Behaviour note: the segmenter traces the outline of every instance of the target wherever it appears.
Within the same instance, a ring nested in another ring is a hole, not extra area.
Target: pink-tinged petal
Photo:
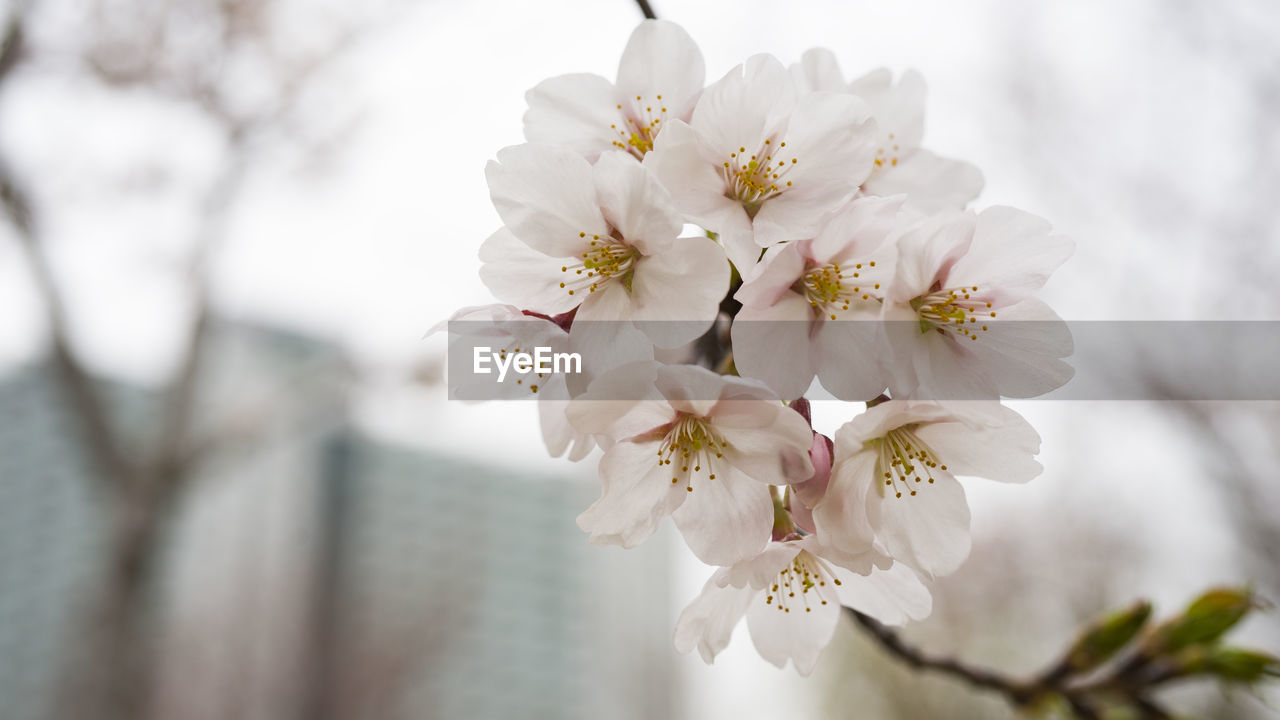
[[[955,262],[947,276],[946,287],[978,285],[984,294],[993,293],[997,305],[1009,305],[1024,299],[1044,285],[1050,275],[1074,252],[1074,242],[1064,236],[1050,235],[1050,223],[1034,215],[1006,206],[993,206],[977,216],[972,242],[966,253]]]
[[[549,315],[565,312],[580,304],[581,298],[568,295],[560,286],[560,269],[567,261],[542,254],[515,237],[508,229],[502,228],[489,237],[481,246],[478,256],[483,264],[480,270],[480,278],[499,300]]]
[[[676,650],[682,653],[688,653],[696,647],[705,663],[712,664],[716,656],[729,644],[733,630],[745,613],[749,604],[759,592],[750,588],[724,587],[716,585],[713,578],[707,582],[699,595],[683,610],[676,623],[673,640]]]
[[[609,224],[620,232],[625,241],[647,255],[667,248],[677,239],[683,226],[683,221],[668,192],[654,176],[626,153],[612,152],[602,155],[592,168],[598,203]]]
[[[784,180],[790,183],[781,194],[765,201],[753,222],[757,244],[766,247],[774,243],[813,237],[820,230],[824,217],[851,198],[871,172],[875,149],[874,123],[869,117],[866,105],[853,96],[833,93],[812,93],[802,97],[789,119],[785,135],[787,147],[776,151],[775,160],[784,163],[777,182],[781,188]]]
[[[916,436],[930,448],[941,463],[946,464],[949,472],[956,475],[977,476],[999,481],[1018,483],[1025,482],[1039,475],[1043,467],[1034,459],[1040,448],[1040,436],[1019,414],[1008,408],[992,403],[983,403],[983,421],[996,423],[979,429],[959,418],[951,422],[937,422],[923,425],[915,430]]]
[[[708,330],[718,315],[720,303],[729,288],[730,269],[722,247],[706,237],[679,238],[661,253],[638,259],[632,281],[633,319],[637,327],[659,347],[672,348],[691,342]]]
[[[933,470],[934,483],[921,482],[915,496],[903,491],[899,498],[893,488],[876,482],[866,496],[868,517],[889,555],[932,577],[949,574],[959,567],[968,556],[971,544],[969,529],[970,515],[962,486],[950,473]]]
[[[879,129],[879,138],[884,157],[892,157],[895,152],[903,154],[920,147],[924,132],[924,104],[926,88],[923,78],[917,71],[909,70],[903,74],[896,85],[892,83],[892,73],[882,67],[849,83],[849,91],[866,101],[871,107]]]
[[[590,293],[579,309],[570,330],[570,350],[581,354],[583,373],[567,377],[570,395],[580,394],[592,380],[613,369],[632,363],[654,360],[653,346],[650,340],[629,321],[634,309],[630,294],[621,283],[612,280],[595,292]]]
[[[867,401],[879,395],[887,385],[890,374],[885,367],[887,360],[881,322],[875,319],[842,318],[838,320],[825,320],[820,323],[814,337],[815,354],[818,359],[817,375],[824,387],[839,399],[850,401]]]
[[[955,263],[970,249],[976,218],[972,213],[943,213],[923,220],[906,232],[899,240],[895,274],[886,299],[897,304],[906,305],[912,299],[929,293],[935,282],[941,280]]]
[[[792,65],[790,70],[800,93],[816,92],[845,92],[847,87],[834,53],[825,48],[813,48],[804,52],[800,62]]]
[[[526,144],[503,149],[485,169],[493,203],[506,226],[519,239],[537,251],[556,257],[577,257],[585,243],[581,234],[608,236],[609,228],[597,204],[591,165],[582,156],[563,148]]]
[[[735,201],[723,198],[725,204],[720,209],[715,216],[707,218],[707,222],[704,226],[717,234],[728,258],[744,277],[750,275],[756,265],[762,261],[762,248],[756,244],[756,238],[750,219],[741,205]]]
[[[709,147],[693,128],[681,121],[673,120],[661,133],[653,150],[646,154],[643,164],[652,172],[669,192],[676,206],[686,219],[722,236],[732,259],[737,265],[741,259],[754,264],[759,251],[755,248],[752,253],[739,254],[737,246],[742,244],[729,238],[745,237],[754,249],[749,219],[738,201],[725,198],[725,181],[717,170],[716,151]]]
[[[964,161],[941,157],[925,149],[919,149],[899,158],[897,163],[884,166],[863,184],[863,191],[871,195],[886,196],[905,194],[913,207],[925,212],[936,212],[946,210],[961,210],[981,193],[984,185],[983,175],[977,167]]]
[[[808,453],[812,440],[812,431],[801,416],[776,401],[760,400],[727,400],[718,403],[711,418],[713,426],[728,445],[723,451],[725,461],[759,482],[775,485],[801,483],[813,476],[813,466]]]
[[[791,514],[794,521],[812,534],[815,529],[811,509],[821,501],[829,485],[833,461],[834,446],[831,439],[819,433],[814,433],[813,440],[810,450],[810,459],[814,467],[814,475],[804,482],[792,486],[791,491],[794,499],[792,503]]]
[[[875,539],[874,531],[867,515],[866,500],[876,482],[875,472],[876,456],[874,452],[852,451],[842,446],[838,433],[836,443],[836,456],[827,491],[814,508],[813,514],[816,534],[824,544],[851,554],[860,554],[871,550]]]
[[[613,84],[604,78],[593,74],[570,74],[544,80],[525,94],[528,108],[524,116],[524,135],[528,142],[565,148],[592,162],[603,152],[615,149],[614,143],[620,136],[614,126],[624,123],[625,119],[616,107],[621,100]]]
[[[621,442],[606,451],[600,462],[599,471],[603,489],[602,496],[577,518],[579,527],[590,534],[590,543],[601,545],[620,545],[626,548],[634,547],[652,534],[664,518],[678,509],[686,500],[683,486],[671,483],[666,469],[657,462],[659,441],[638,443]]]
[[[722,586],[747,587],[757,590],[764,590],[776,581],[779,573],[789,565],[803,548],[801,544],[794,542],[771,542],[761,553],[719,570],[712,579],[715,583]]]
[[[881,403],[868,409],[843,425],[834,436],[837,459],[863,450],[864,443],[870,440],[881,438],[890,430],[910,424],[924,423],[950,419],[956,414],[946,406],[937,403],[911,402],[895,400]]]
[[[833,584],[822,587],[815,586],[808,592],[797,592],[794,597],[774,597],[771,602],[766,602],[767,594],[758,594],[748,606],[746,617],[753,643],[763,658],[779,668],[785,667],[787,660],[792,661],[798,673],[806,677],[812,672],[823,649],[830,643],[839,620],[840,604]],[[783,601],[783,609],[779,609],[779,601]]]
[[[716,168],[742,146],[752,152],[762,146],[763,140],[781,127],[797,103],[794,82],[783,65],[774,57],[762,54],[753,56],[727,73],[723,78],[705,90],[693,114],[690,125],[698,131],[715,151],[711,167]]]
[[[977,341],[969,342],[970,352],[994,383],[1000,394],[1005,397],[1024,398],[1041,395],[1065,385],[1074,375],[1074,369],[1061,359],[1072,354],[1073,342],[1069,327],[1046,305],[1033,297],[1000,310],[998,321],[986,324],[989,330],[980,334]]]
[[[893,243],[905,228],[905,219],[901,213],[905,197],[857,197],[832,214],[819,232],[808,245],[809,257],[817,264],[823,265],[834,262],[847,266],[849,260],[862,259],[876,259],[876,268],[867,267],[858,279],[869,286],[878,281],[887,283],[892,276],[892,271]]]
[[[800,250],[800,243],[790,243],[769,249],[759,263],[744,269],[749,272],[743,275],[744,281],[734,297],[745,306],[764,309],[775,305],[805,273],[805,259]],[[753,246],[755,251],[759,253],[759,248]]]
[[[694,481],[690,492],[683,485],[666,482],[686,496],[682,505],[672,513],[672,517],[689,547],[700,560],[713,565],[731,565],[760,553],[769,541],[773,522],[773,505],[768,488],[748,479],[729,466],[717,472],[714,480],[703,478]]]
[[[810,303],[797,293],[788,291],[770,307],[762,308],[744,306],[735,319],[731,329],[735,365],[742,376],[761,380],[781,397],[795,398],[805,394],[814,377],[810,355],[810,334],[813,315]]]
[[[540,426],[544,442],[551,456],[556,457],[566,456],[570,461],[577,462],[585,458],[596,446],[590,435],[576,430],[569,421],[566,414],[569,404],[568,400],[550,399],[542,399],[539,404]]]
[[[911,569],[902,563],[895,563],[887,569],[875,569],[868,576],[836,571],[842,583],[837,590],[842,603],[887,625],[896,626],[904,625],[910,620],[921,620],[928,616],[932,609],[932,600],[930,592]]]
[[[816,534],[807,536],[793,543],[800,545],[811,554],[822,559],[830,569],[836,569],[838,578],[843,578],[841,570],[860,575],[866,575],[877,568],[885,569],[893,565],[893,560],[874,547],[863,551],[854,553],[841,550],[823,541],[822,537]]]
[[[694,365],[667,365],[659,368],[655,384],[662,395],[677,411],[704,418],[712,411],[731,379]]]
[[[926,400],[997,400],[1000,396],[999,383],[972,348],[980,343],[965,337],[931,331],[916,334],[908,356],[901,356],[901,362],[910,364],[917,381],[915,388],[909,391],[895,383],[890,383],[891,393],[896,397]],[[899,345],[894,345],[895,352],[904,349]]]
[[[705,82],[705,64],[700,50],[685,30],[675,23],[661,20],[649,20],[639,25],[630,38],[620,60],[617,76],[617,88],[621,97],[620,102],[629,107],[638,102],[645,105],[634,105],[633,111],[646,113],[640,117],[663,115],[662,108],[666,109],[665,117],[687,119],[690,115]]]
[[[658,364],[651,361],[621,366],[603,374],[592,382],[588,390],[573,400],[566,411],[570,424],[580,432],[620,441],[653,431],[674,421],[675,411],[660,395],[655,386]]]

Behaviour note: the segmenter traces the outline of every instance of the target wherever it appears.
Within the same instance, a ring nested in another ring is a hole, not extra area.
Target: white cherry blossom
[[[705,237],[679,238],[683,223],[667,192],[643,166],[614,151],[601,156],[594,166],[568,149],[525,144],[502,150],[486,170],[493,202],[506,225],[486,241],[480,251],[482,280],[500,300],[552,316],[577,308],[571,335],[576,339],[589,327],[602,335],[595,345],[606,348],[636,320],[647,339],[661,347],[677,347],[701,335],[713,322],[729,283],[729,266],[719,245]]]
[[[587,392],[571,402],[567,417],[578,431],[594,434],[606,450],[599,465],[603,496],[577,519],[593,543],[633,547],[653,533],[663,518],[670,514],[692,550],[706,563],[728,565],[759,553],[771,537],[773,506],[769,486],[803,481],[814,473],[808,454],[813,435],[803,418],[782,404],[767,388],[753,381],[718,375],[699,367],[639,363],[615,369],[594,380]]]
[[[853,201],[830,217],[814,238],[792,242],[768,252],[773,256],[758,266],[758,272],[743,284],[735,296],[743,305],[731,328],[735,363],[740,374],[763,381],[783,397],[794,398],[805,393],[816,374],[825,388],[841,399],[864,401],[875,397],[886,387],[885,344],[880,329],[881,299],[892,277],[897,238],[904,226],[899,198],[862,198]]]
[[[970,551],[969,512],[962,487],[955,476],[977,476],[1003,482],[1020,483],[1036,477],[1042,469],[1034,457],[1039,452],[1040,438],[1019,414],[995,402],[950,403],[946,404],[893,400],[874,406],[839,429],[834,437],[835,455],[828,488],[812,512],[818,536],[834,546],[861,552],[871,536],[893,558],[933,577],[953,572],[964,560]]]
[[[833,52],[826,49],[817,48],[807,51],[791,69],[800,88],[805,91],[848,92],[866,101],[876,122],[877,141],[873,171],[861,187],[865,194],[886,196],[906,193],[911,204],[923,210],[962,209],[981,192],[984,182],[981,172],[970,163],[939,156],[923,148],[925,84],[921,74],[910,70],[902,74],[896,84],[889,69],[880,68],[846,84]]]
[[[895,274],[885,297],[883,317],[892,357],[889,389],[894,398],[950,400],[1037,396],[1062,386],[1075,371],[1061,359],[1070,355],[1074,347],[1068,327],[1051,308],[1031,296],[1070,255],[1075,245],[1067,238],[1052,234],[1045,220],[1013,208],[996,206],[977,214],[971,212],[933,218],[905,234],[899,242]]]
[[[529,91],[526,96],[529,108],[524,117],[525,138],[531,142],[569,148],[593,162],[604,152],[620,149],[639,159],[651,149],[666,123],[676,120],[688,120],[704,84],[705,70],[702,54],[688,34],[673,22],[652,20],[641,23],[633,33],[621,57],[615,84],[595,74],[569,74],[545,80]]]
[[[877,554],[851,556],[818,545],[813,535],[774,543],[757,556],[717,571],[678,619],[673,639],[677,650],[687,653],[696,648],[708,664],[728,645],[733,628],[745,616],[753,643],[763,658],[781,669],[790,660],[801,675],[809,675],[834,635],[843,606],[849,606],[892,626],[927,617],[931,610],[931,594],[908,567]]]
[[[812,237],[820,228],[823,217],[851,198],[872,170],[875,148],[875,129],[866,104],[848,94],[815,92],[801,95],[786,68],[771,55],[756,55],[705,90],[689,122],[672,121],[644,161],[661,179],[688,220],[718,234],[734,264],[745,277],[763,249],[780,242]]]
[[[523,376],[512,375],[499,382],[496,373],[482,374],[474,372],[474,348],[482,346],[503,357],[541,347],[553,353],[569,351],[569,335],[562,327],[548,318],[535,316],[509,305],[494,304],[460,309],[449,320],[436,324],[427,335],[447,330],[450,336],[448,385],[450,399],[490,400],[537,399],[543,440],[551,456],[558,457],[565,455],[574,462],[585,458],[596,445],[590,435],[576,431],[569,423],[565,414],[570,397],[564,373],[542,373],[535,371]]]

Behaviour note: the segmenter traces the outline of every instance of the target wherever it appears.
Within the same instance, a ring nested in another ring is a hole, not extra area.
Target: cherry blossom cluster
[[[1071,338],[1063,321],[1033,295],[1073,250],[1044,220],[1007,206],[968,211],[984,182],[977,168],[922,148],[924,85],[920,75],[879,70],[847,82],[830,51],[812,49],[790,68],[771,55],[756,55],[707,86],[701,52],[684,30],[668,21],[646,21],[633,32],[613,81],[587,73],[546,79],[527,93],[526,144],[502,149],[486,170],[493,203],[504,225],[480,246],[481,278],[503,304],[461,310],[448,325],[451,335],[483,336],[507,353],[534,346],[573,349],[585,358],[581,375],[541,374],[509,382],[492,396],[536,398],[548,449],[577,461],[598,450],[602,495],[577,520],[593,543],[633,547],[651,536],[669,515],[694,554],[717,569],[677,622],[674,644],[711,662],[744,615],[754,644],[767,661],[809,674],[832,637],[843,605],[892,625],[923,618],[932,608],[924,581],[954,571],[970,553],[969,511],[958,475],[1021,483],[1038,475],[1039,436],[1002,398],[1042,395],[1070,379]],[[829,436],[812,428],[808,395],[821,392],[866,408]],[[487,377],[457,379],[457,385],[494,381]]]

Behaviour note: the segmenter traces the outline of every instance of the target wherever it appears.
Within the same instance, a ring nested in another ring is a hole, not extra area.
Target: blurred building
[[[598,490],[566,479],[515,474],[472,460],[448,457],[372,437],[349,418],[346,400],[355,385],[342,355],[323,343],[271,330],[225,326],[212,345],[198,426],[227,436],[190,486],[165,535],[164,558],[153,591],[160,657],[154,716],[172,719],[297,718],[667,718],[677,713],[679,697],[670,663],[671,567],[662,541],[625,554],[591,547],[573,521]],[[0,381],[0,718],[38,720],[52,715],[64,661],[102,562],[97,554],[103,507],[54,372],[31,367]],[[140,388],[112,387],[108,393],[113,412],[140,443],[157,415],[157,398]]]

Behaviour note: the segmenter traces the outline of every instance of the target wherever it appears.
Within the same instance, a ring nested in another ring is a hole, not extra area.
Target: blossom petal
[[[506,228],[501,228],[490,236],[480,247],[479,258],[483,264],[480,270],[481,279],[493,294],[499,299],[517,306],[550,315],[566,312],[579,304],[581,299],[568,295],[560,286],[560,269],[566,261],[542,254],[518,239]]]
[[[493,204],[507,227],[514,235],[537,251],[556,257],[576,257],[584,242],[580,235],[608,235],[609,227],[597,204],[591,165],[582,156],[563,148],[527,144],[505,148],[498,153],[497,160],[488,162],[486,173]]]
[[[694,482],[690,492],[681,485],[665,482],[689,497],[673,512],[673,519],[689,547],[700,560],[712,565],[730,565],[760,553],[769,541],[773,522],[773,504],[768,488],[750,480],[730,466],[717,473],[716,480],[704,479]]]
[[[704,662],[712,664],[716,656],[729,644],[733,630],[745,613],[750,602],[760,592],[749,587],[718,586],[712,577],[704,586],[700,594],[684,609],[676,622],[673,641],[677,652],[688,653],[696,646]]]
[[[790,69],[799,92],[803,93],[819,91],[824,92],[846,92],[847,86],[834,53],[827,48],[813,48],[804,52],[799,63],[793,64]]]
[[[632,34],[619,62],[617,77],[617,87],[620,94],[626,101],[640,95],[644,102],[662,102],[667,106],[669,117],[688,118],[704,85],[705,77],[705,63],[701,52],[689,34],[677,24],[661,20],[649,20],[640,24]]]
[[[888,157],[897,149],[904,153],[919,147],[923,138],[924,128],[924,104],[926,88],[922,75],[914,70],[905,71],[895,85],[892,81],[892,74],[888,69],[880,68],[852,81],[848,87],[848,91],[866,101],[871,107],[879,129],[880,144]]]
[[[871,549],[876,535],[868,517],[866,502],[875,482],[876,454],[861,450],[860,444],[855,452],[843,444],[838,432],[836,443],[836,456],[826,493],[813,509],[816,535],[826,544],[850,553],[859,554]]]
[[[637,327],[659,347],[672,348],[691,342],[708,330],[719,314],[719,306],[729,286],[730,269],[723,249],[708,237],[679,238],[660,254],[641,258],[637,263],[632,282],[632,296],[635,307],[632,317]]]
[[[811,591],[800,596],[786,598],[786,605],[779,610],[778,597],[768,604],[759,593],[751,602],[746,613],[748,627],[754,644],[762,657],[779,668],[785,667],[787,660],[791,660],[801,676],[808,676],[813,670],[822,651],[831,641],[839,620],[840,602],[831,584],[824,587],[814,586]]]
[[[729,154],[743,147],[757,149],[769,135],[781,127],[797,102],[794,82],[783,65],[771,55],[761,54],[751,57],[705,90],[693,114],[690,125],[698,131],[715,151],[710,168],[718,167],[720,161],[729,160]]]
[[[978,340],[968,345],[975,360],[992,379],[1001,396],[1016,398],[1036,397],[1065,385],[1074,376],[1074,369],[1061,359],[1071,354],[1073,345],[1070,329],[1051,308],[1038,299],[1029,298],[1000,310],[999,321],[989,325],[989,331],[981,334]]]
[[[523,120],[525,137],[529,142],[566,148],[592,162],[603,152],[615,150],[614,142],[619,139],[618,131],[610,127],[626,121],[616,107],[620,101],[619,93],[607,79],[593,74],[568,74],[544,80],[525,94],[528,107]]]
[[[811,237],[820,229],[824,216],[849,199],[872,171],[875,148],[874,124],[864,103],[850,95],[831,93],[812,93],[801,97],[788,121],[785,135],[787,146],[780,160],[785,163],[795,160],[786,170],[786,181],[793,184],[777,196],[765,201],[753,221],[757,244],[765,248],[774,243]]]
[[[593,178],[599,205],[608,223],[620,232],[626,242],[646,254],[658,252],[672,245],[682,230],[683,222],[667,191],[652,173],[622,151],[602,154],[593,167]]]
[[[1049,222],[1032,214],[1006,206],[994,206],[983,211],[977,218],[970,247],[954,264],[947,275],[947,287],[979,285],[985,293],[995,293],[996,305],[1009,305],[1024,299],[1044,285],[1050,275],[1074,252],[1074,242],[1063,236],[1051,235]]]
[[[879,395],[888,384],[889,374],[885,368],[884,346],[881,322],[873,319],[842,318],[838,320],[824,320],[819,324],[814,340],[818,362],[817,374],[824,388],[840,399],[850,401],[867,401]]]
[[[599,472],[603,488],[601,497],[577,518],[579,527],[590,534],[589,541],[599,545],[620,545],[626,548],[634,547],[654,533],[664,517],[681,507],[687,493],[682,485],[671,483],[664,467],[657,463],[659,441],[637,443],[621,442],[608,449],[600,461]]]
[[[928,616],[933,608],[931,594],[912,570],[902,563],[894,563],[889,569],[876,568],[867,576],[836,570],[841,582],[837,592],[842,603],[887,625],[900,626],[911,620],[921,620]]]
[[[775,401],[765,400],[728,400],[718,403],[711,419],[715,429],[728,444],[723,453],[727,462],[748,476],[760,482],[775,485],[804,482],[813,475],[813,466],[808,452],[812,444],[812,430],[799,414]]]
[[[948,574],[958,568],[968,556],[971,544],[969,529],[970,515],[963,489],[959,482],[950,473],[934,471],[935,483],[922,485],[916,495],[903,494],[898,498],[890,487],[875,483],[867,494],[868,517],[889,555],[932,577]]]
[[[1040,436],[1022,416],[1005,406],[992,403],[982,403],[984,420],[991,424],[976,428],[960,419],[950,422],[937,422],[920,425],[915,431],[916,436],[929,446],[941,463],[946,464],[949,472],[956,475],[977,476],[999,481],[1016,483],[1025,482],[1039,475],[1043,467],[1034,459],[1040,448]]]
[[[731,327],[735,366],[743,376],[758,379],[778,393],[779,397],[798,398],[807,391],[814,377],[810,355],[810,330],[813,313],[809,302],[797,293],[788,291],[770,307],[762,308],[743,306]],[[786,348],[786,352],[779,352],[779,348]]]
[[[602,374],[592,381],[588,389],[571,402],[566,412],[569,422],[578,431],[619,441],[626,440],[669,424],[675,417],[675,411],[660,395],[655,386],[658,364],[654,362],[642,362],[622,366]]]
[[[540,427],[544,442],[551,456],[556,457],[565,456],[571,461],[576,462],[585,458],[596,446],[590,435],[576,430],[569,421],[566,414],[569,404],[568,400],[541,399],[539,403]]]
[[[948,209],[959,210],[978,197],[984,186],[984,179],[980,170],[968,162],[942,157],[923,149],[918,149],[899,159],[896,164],[882,167],[863,184],[863,190],[870,195],[887,196],[905,194],[913,206],[924,212],[934,212]]]

